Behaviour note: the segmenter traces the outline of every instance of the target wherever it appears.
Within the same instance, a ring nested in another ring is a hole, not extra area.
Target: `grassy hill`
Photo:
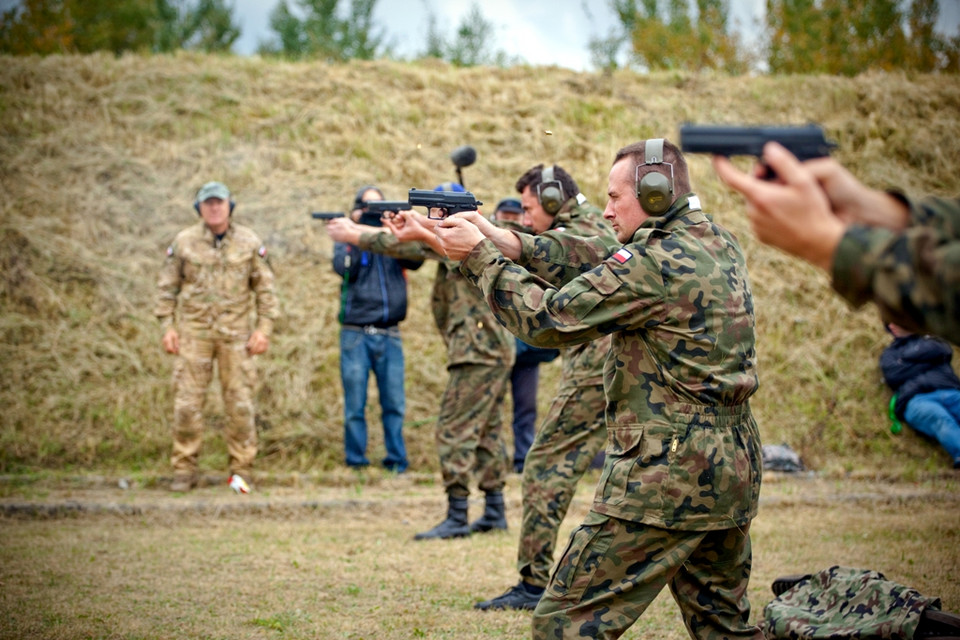
[[[344,210],[358,185],[377,183],[390,199],[403,199],[409,187],[428,188],[456,176],[447,154],[462,143],[476,147],[479,161],[463,171],[466,186],[489,205],[510,194],[516,178],[534,163],[555,161],[572,173],[589,199],[603,206],[607,172],[615,150],[640,138],[675,135],[681,122],[823,124],[839,146],[836,156],[869,185],[948,195],[960,194],[960,82],[955,76],[872,74],[859,77],[729,77],[678,74],[582,73],[556,68],[456,69],[443,63],[295,63],[180,53],[170,57],[96,56],[0,59],[0,473],[64,469],[158,473],[167,471],[172,400],[169,383],[172,359],[164,354],[152,311],[156,271],[175,232],[197,220],[190,203],[200,183],[217,178],[232,187],[238,204],[235,219],[254,228],[267,241],[284,311],[269,352],[260,358],[259,424],[263,443],[258,468],[267,472],[332,470],[342,459],[341,404],[338,367],[337,280],[330,267],[332,242],[307,213],[312,209]],[[887,339],[873,307],[854,312],[831,293],[827,279],[810,267],[757,243],[748,228],[741,199],[719,184],[706,157],[690,157],[692,180],[708,212],[739,236],[748,258],[757,306],[761,387],[753,402],[765,443],[790,443],[815,470],[916,477],[948,467],[945,453],[911,432],[891,436],[884,416],[888,398],[875,363]],[[404,330],[408,369],[408,447],[414,469],[436,471],[432,424],[446,377],[444,351],[427,306],[434,266],[410,274],[411,306]],[[210,434],[201,465],[206,469],[225,469],[223,442]],[[557,363],[544,367],[540,400],[544,407],[558,381]],[[383,452],[375,408],[371,416],[372,460]],[[216,386],[208,403],[211,425],[223,423]]]

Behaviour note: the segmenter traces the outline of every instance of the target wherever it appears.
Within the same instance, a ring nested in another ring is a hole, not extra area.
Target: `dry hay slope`
[[[958,193],[960,87],[955,77],[871,75],[851,79],[828,77],[730,78],[706,76],[577,73],[560,69],[455,69],[444,64],[356,63],[341,66],[181,54],[171,57],[88,57],[3,58],[0,73],[0,292],[3,369],[0,375],[0,472],[67,467],[163,469],[168,449],[171,360],[160,353],[158,326],[151,315],[155,271],[174,233],[196,219],[189,205],[197,187],[208,179],[223,179],[237,194],[237,219],[252,226],[268,241],[284,310],[270,353],[261,359],[260,423],[263,440],[262,470],[327,469],[340,460],[336,282],[329,265],[331,242],[307,214],[310,209],[344,209],[358,185],[377,182],[391,200],[455,177],[447,153],[461,143],[476,146],[479,161],[463,173],[468,187],[489,204],[510,193],[515,179],[534,163],[556,161],[572,172],[591,201],[603,204],[607,169],[615,149],[640,138],[675,135],[680,122],[779,123],[821,122],[840,145],[836,155],[869,184],[950,195]],[[824,276],[757,243],[746,225],[741,201],[718,184],[705,157],[691,158],[694,183],[708,211],[739,235],[748,254],[758,313],[762,389],[753,402],[766,442],[790,442],[814,468],[825,470],[884,470],[912,473],[941,468],[946,461],[937,448],[910,434],[890,437],[883,418],[886,396],[875,363],[885,339],[872,308],[854,313],[830,293]],[[431,421],[445,380],[443,350],[430,317],[428,297],[433,265],[411,275],[413,299],[405,331],[408,359],[408,443],[415,469],[436,470]],[[215,392],[209,409],[214,424],[223,419]],[[555,369],[548,369],[546,391],[555,385]]]

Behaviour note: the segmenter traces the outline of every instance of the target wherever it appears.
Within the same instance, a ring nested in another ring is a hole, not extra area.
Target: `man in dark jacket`
[[[341,324],[340,345],[340,364],[344,398],[344,440],[346,465],[358,468],[367,467],[367,427],[365,415],[369,371],[373,371],[376,378],[381,408],[386,456],[381,463],[387,470],[402,473],[408,468],[408,462],[402,431],[405,408],[404,377],[404,359],[398,323],[405,318],[407,309],[407,293],[405,269],[418,269],[423,261],[401,260],[361,250],[355,245],[336,242],[334,248],[334,270],[343,277],[339,320]],[[365,186],[357,192],[350,219],[359,222],[366,203],[372,200],[383,200],[383,194],[376,186]]]
[[[953,468],[960,469],[960,380],[951,366],[952,349],[949,343],[937,337],[912,333],[891,322],[886,328],[895,338],[881,355],[880,366],[885,381],[894,392],[893,409],[895,417],[906,422],[917,431],[938,441],[953,459]]]

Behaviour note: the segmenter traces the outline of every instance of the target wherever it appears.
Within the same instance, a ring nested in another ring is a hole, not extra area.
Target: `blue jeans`
[[[373,371],[376,379],[381,408],[386,456],[382,462],[383,466],[391,471],[402,472],[409,466],[402,431],[405,408],[404,379],[404,359],[400,335],[370,334],[354,329],[342,329],[340,336],[340,361],[341,377],[344,394],[344,440],[346,464],[350,466],[362,466],[370,464],[366,456],[367,440],[367,426],[365,412],[369,372]]]
[[[917,431],[938,441],[951,457],[955,467],[960,465],[960,390],[946,389],[917,395],[910,399],[905,409],[904,416],[908,424]]]

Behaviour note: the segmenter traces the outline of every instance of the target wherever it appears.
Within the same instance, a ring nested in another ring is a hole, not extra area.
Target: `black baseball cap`
[[[500,211],[516,213],[523,213],[523,209],[519,200],[512,198],[507,198],[500,201],[497,205],[495,211]]]

